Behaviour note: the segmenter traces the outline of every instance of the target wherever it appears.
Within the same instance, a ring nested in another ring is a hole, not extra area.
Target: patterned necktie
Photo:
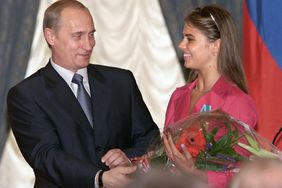
[[[82,108],[90,123],[93,128],[93,123],[92,108],[90,96],[88,94],[83,84],[83,76],[82,76],[79,74],[74,74],[72,81],[74,83],[78,85],[77,94],[77,98]]]

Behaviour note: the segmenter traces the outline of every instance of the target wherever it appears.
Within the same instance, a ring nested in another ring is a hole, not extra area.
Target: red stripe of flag
[[[264,42],[260,36],[249,14],[247,5],[245,1],[243,1],[243,63],[244,67],[247,77],[250,94],[254,99],[256,103],[259,117],[259,121],[257,129],[258,133],[265,137],[270,141],[272,141],[275,135],[282,125],[282,74],[280,69],[278,65],[273,58],[270,52],[267,48]],[[276,143],[281,150],[282,146],[282,137],[280,137]],[[277,23],[281,22],[281,18],[278,18]],[[281,51],[282,54],[282,48]]]

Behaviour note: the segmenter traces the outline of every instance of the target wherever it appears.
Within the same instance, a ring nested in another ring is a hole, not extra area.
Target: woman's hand
[[[195,166],[194,162],[190,153],[184,144],[181,144],[181,148],[183,152],[183,154],[177,149],[170,134],[168,133],[167,135],[163,134],[163,141],[166,153],[169,158],[177,168],[181,171],[185,173],[192,173],[197,174],[203,177],[203,178],[207,180],[207,174],[203,171],[201,171],[195,168]]]
[[[163,134],[163,141],[166,153],[169,158],[178,169],[187,173],[190,173],[195,171],[195,167],[194,162],[190,153],[184,144],[181,145],[181,148],[183,152],[183,154],[177,149],[170,134],[168,133],[167,135]]]

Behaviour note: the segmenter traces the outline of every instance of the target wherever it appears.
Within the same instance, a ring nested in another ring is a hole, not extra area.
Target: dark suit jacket
[[[159,136],[159,132],[158,128],[153,121],[149,112],[143,100],[132,73],[129,71],[116,68],[97,65],[88,65],[88,74],[93,106],[94,128],[91,127],[79,103],[71,90],[64,80],[54,69],[49,62],[49,64],[11,89],[8,95],[8,115],[14,135],[23,155],[34,171],[36,178],[35,187],[45,188],[65,187],[69,188],[74,187],[93,187],[95,174],[100,169],[107,169],[100,161],[101,157],[110,149],[119,148],[125,152],[128,157],[139,156],[143,154],[150,143],[152,139]]]

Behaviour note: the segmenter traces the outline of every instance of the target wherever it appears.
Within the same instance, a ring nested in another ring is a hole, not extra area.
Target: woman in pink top
[[[165,124],[165,128],[193,113],[220,109],[226,112],[235,118],[240,120],[254,128],[257,123],[257,114],[254,102],[247,93],[247,88],[241,60],[238,36],[235,26],[229,12],[219,7],[213,6],[206,6],[206,7],[194,9],[185,19],[185,25],[183,31],[183,38],[178,47],[183,51],[183,55],[185,62],[184,67],[191,69],[187,85],[177,88],[173,93],[167,108]],[[170,136],[164,135],[163,138],[167,154],[177,167],[185,171],[192,171],[206,176],[210,187],[223,188],[227,186],[232,176],[230,173],[216,172],[201,172],[195,169],[193,160],[185,147],[182,148],[184,154],[180,153],[176,148]]]

